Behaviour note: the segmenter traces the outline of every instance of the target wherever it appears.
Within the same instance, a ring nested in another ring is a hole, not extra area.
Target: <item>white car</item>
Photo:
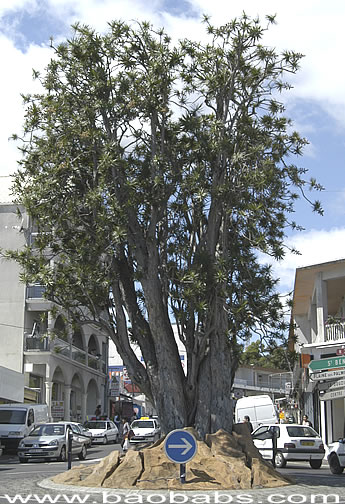
[[[90,431],[92,435],[92,443],[100,443],[107,444],[111,442],[118,443],[119,439],[119,433],[118,429],[115,424],[115,423],[109,420],[92,420],[84,423],[84,427]]]
[[[88,429],[81,423],[76,424],[78,425],[83,436],[84,435],[87,439],[87,446],[90,447],[92,443],[92,434],[89,429]]]
[[[277,468],[284,468],[288,460],[301,461],[308,461],[313,469],[317,469],[321,467],[325,453],[325,449],[321,438],[317,432],[311,427],[297,424],[266,424],[260,426],[252,432],[252,437],[254,444],[260,452],[263,458],[272,460],[273,455],[272,446],[272,433],[275,432],[277,439],[277,452],[275,458],[275,464]]]
[[[133,421],[130,427],[134,434],[130,439],[130,444],[143,443],[153,443],[160,438],[161,430],[159,425],[157,419],[150,418],[146,417],[141,418]]]
[[[341,474],[345,467],[345,439],[339,439],[339,441],[328,444],[328,449],[329,449],[327,457],[330,469],[333,474]]]

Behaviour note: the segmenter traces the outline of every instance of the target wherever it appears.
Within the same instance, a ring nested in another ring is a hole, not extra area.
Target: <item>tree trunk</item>
[[[234,373],[233,366],[237,364],[232,361],[232,354],[227,332],[228,323],[226,310],[221,299],[216,295],[213,304],[215,308],[210,310],[207,326],[209,327],[209,341],[207,350],[204,358],[201,362],[199,373],[196,384],[197,404],[194,424],[196,429],[203,438],[208,433],[213,433],[222,428],[230,432],[232,431],[233,417],[233,402],[231,396],[231,391]]]
[[[209,351],[200,366],[199,378],[197,384],[197,406],[195,418],[195,425],[196,429],[203,438],[206,433],[212,433],[222,428],[230,432],[232,431],[233,417],[233,402],[231,398],[232,374],[232,369],[231,354],[226,336],[216,329],[212,335],[212,342],[209,347]]]

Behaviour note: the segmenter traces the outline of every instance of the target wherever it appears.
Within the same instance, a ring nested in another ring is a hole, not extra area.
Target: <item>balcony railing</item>
[[[325,325],[325,341],[335,341],[345,339],[345,322],[338,321],[340,322],[330,323],[329,323]]]
[[[27,299],[42,299],[44,296],[45,290],[45,286],[39,285],[31,285],[27,286],[27,291],[26,295]]]
[[[268,380],[264,379],[262,380],[254,379],[256,380],[250,379],[241,379],[235,377],[233,385],[236,388],[246,388],[265,389],[276,392],[285,392],[287,385],[291,384],[288,379],[284,380]]]
[[[66,341],[56,337],[54,340],[50,340],[48,336],[40,337],[25,336],[25,351],[49,351],[57,355],[61,355],[81,364],[86,365],[92,369],[106,373],[106,362],[90,354],[83,350],[71,345]]]
[[[25,350],[28,351],[32,350],[35,351],[39,350],[40,351],[50,351],[50,342],[48,337],[39,338],[35,337],[27,336],[25,339]]]

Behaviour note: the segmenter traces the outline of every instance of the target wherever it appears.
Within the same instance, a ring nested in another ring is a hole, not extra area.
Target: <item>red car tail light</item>
[[[291,448],[296,448],[296,445],[293,443],[284,443],[284,448],[288,449]]]

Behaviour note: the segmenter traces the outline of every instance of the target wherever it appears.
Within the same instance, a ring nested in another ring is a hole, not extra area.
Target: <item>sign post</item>
[[[191,460],[197,452],[197,442],[194,436],[189,432],[183,429],[178,429],[170,432],[167,436],[165,440],[164,449],[166,456],[173,462],[180,464],[180,482],[185,484],[186,470],[186,463]]]

